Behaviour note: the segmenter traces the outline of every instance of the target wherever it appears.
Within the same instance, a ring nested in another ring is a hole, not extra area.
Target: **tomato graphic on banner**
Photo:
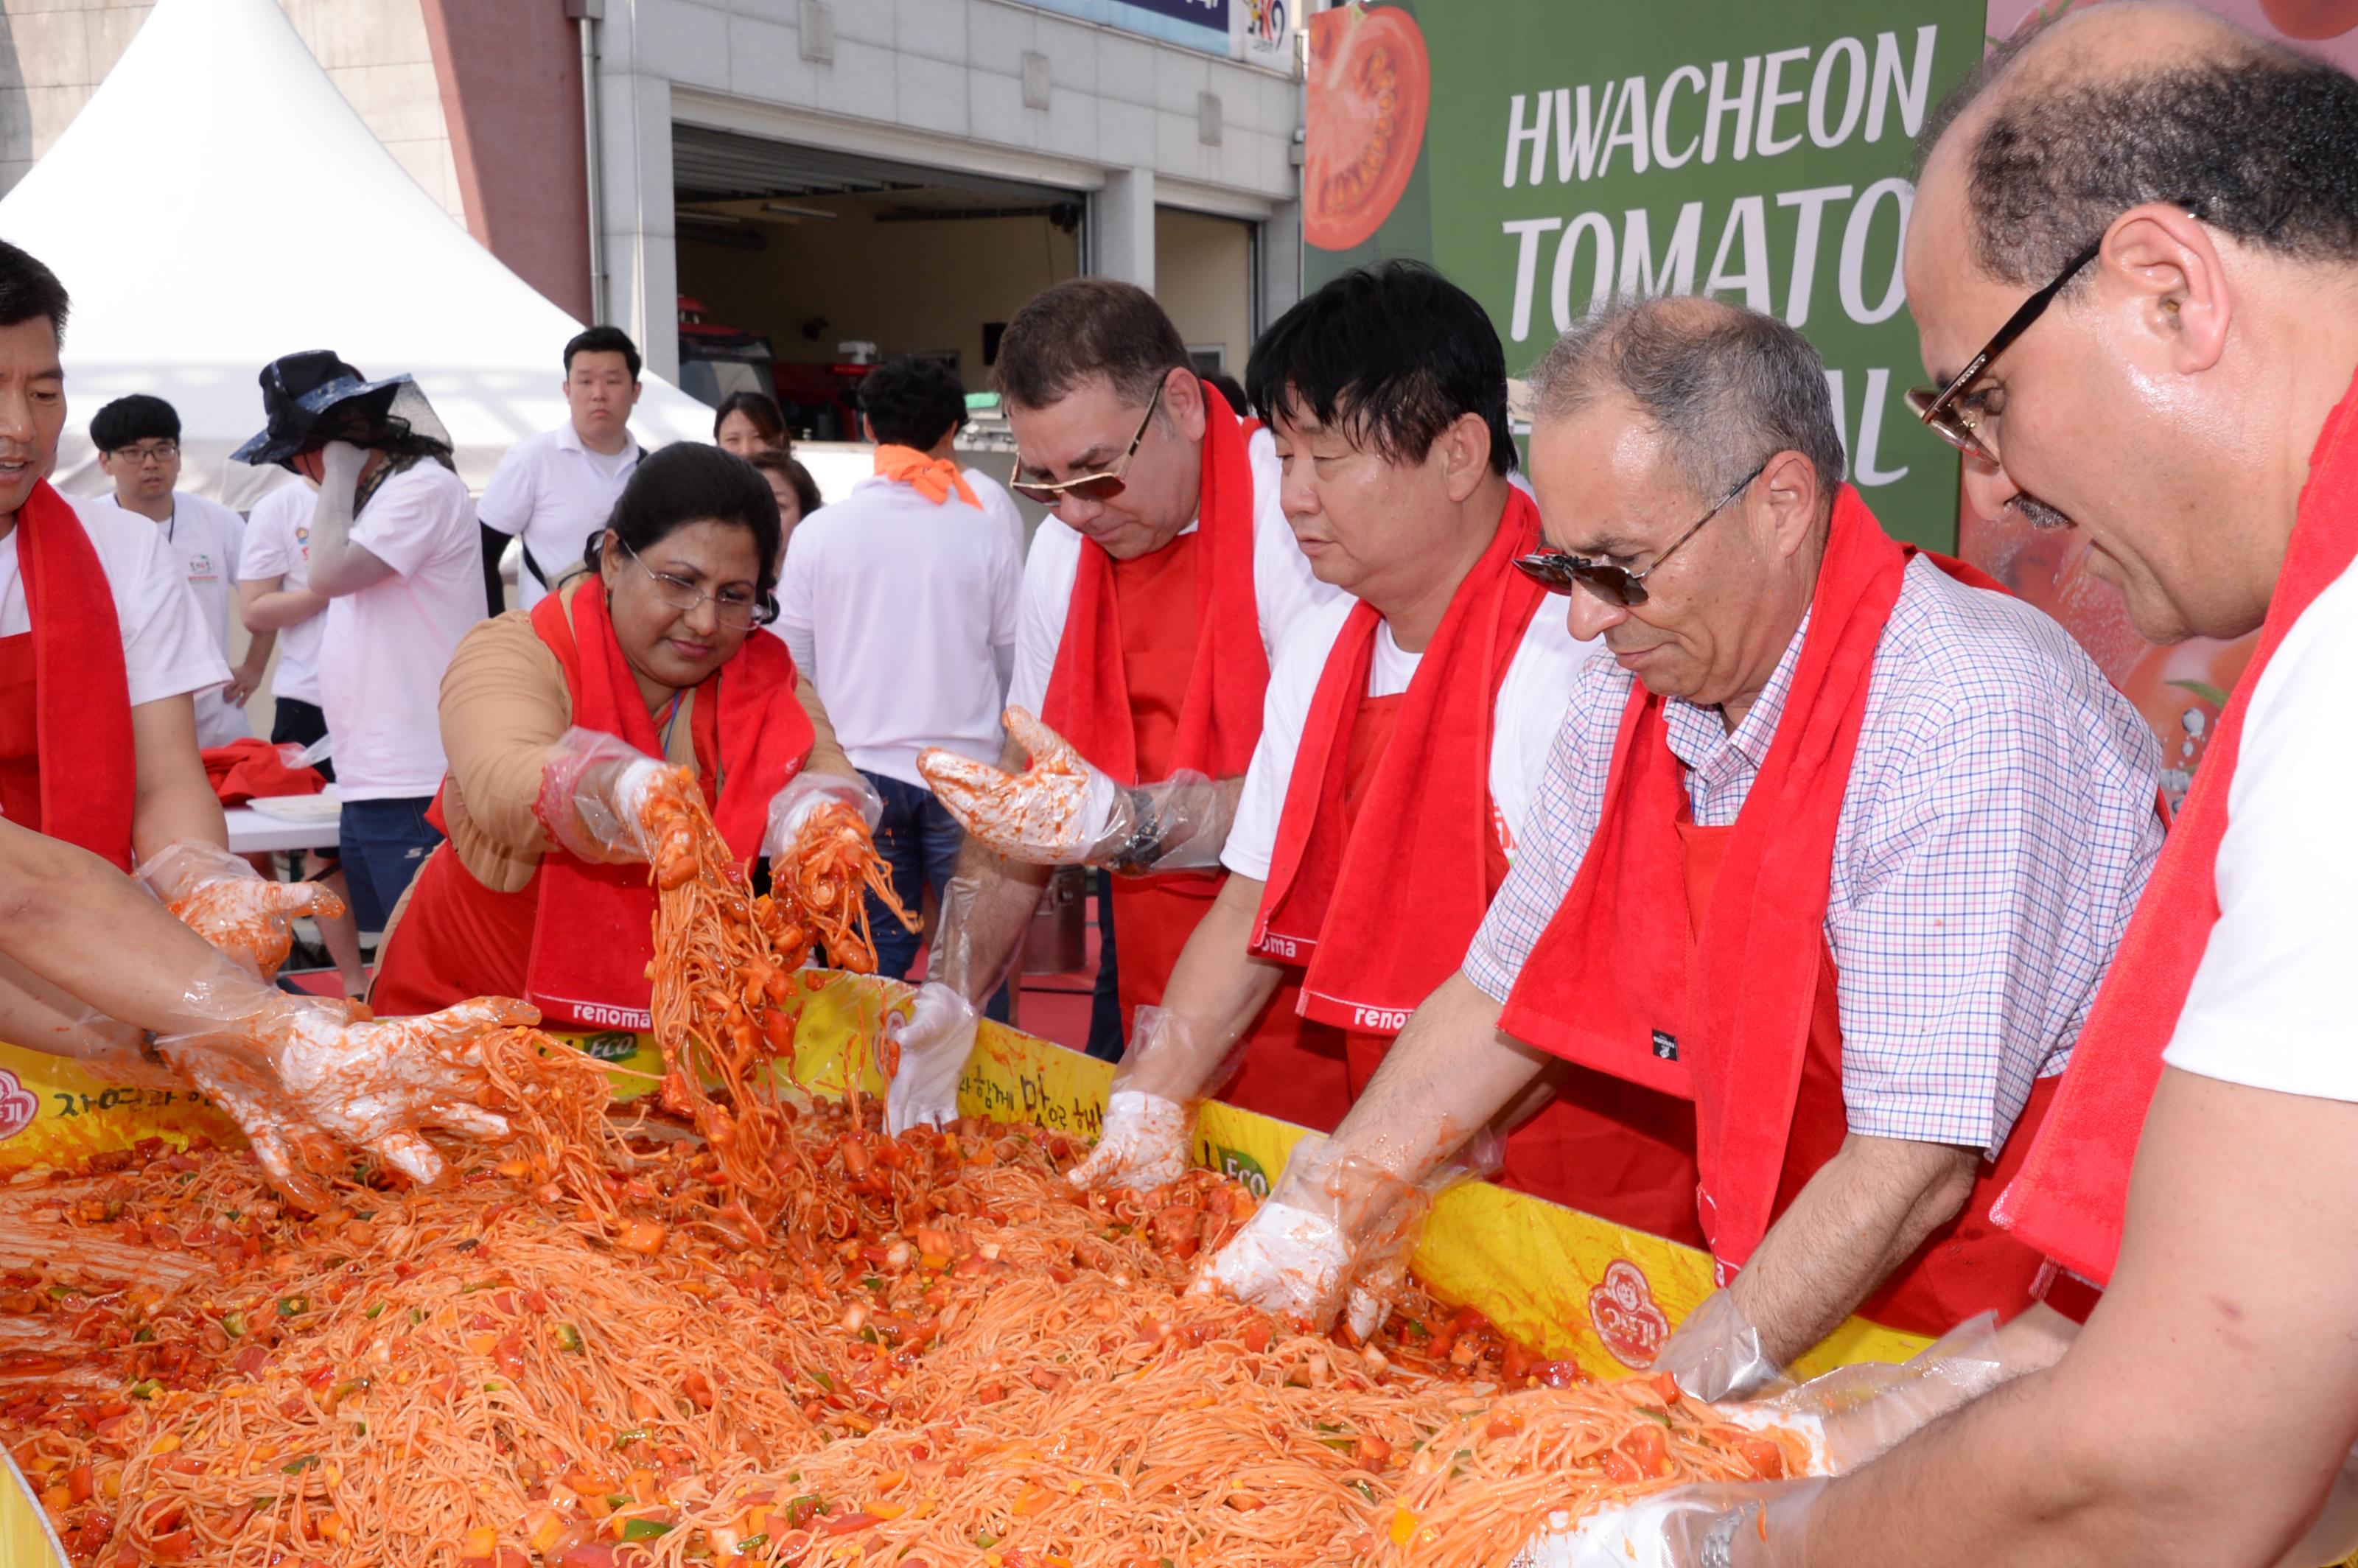
[[[1307,130],[1303,184],[1304,240],[1325,250],[1346,250],[1369,239],[1399,203],[1420,156],[1429,104],[1431,72],[1424,39],[1414,19],[1398,6],[1366,7],[1353,4],[1310,18]]]

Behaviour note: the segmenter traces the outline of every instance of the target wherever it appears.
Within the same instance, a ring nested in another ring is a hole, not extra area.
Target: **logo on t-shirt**
[[[189,557],[187,564],[187,578],[191,586],[211,583],[218,580],[219,574],[209,554],[200,553]]]

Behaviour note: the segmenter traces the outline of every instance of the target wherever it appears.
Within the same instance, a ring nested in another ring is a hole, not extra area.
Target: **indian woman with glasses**
[[[763,853],[765,830],[788,842],[806,814],[826,800],[860,802],[873,820],[872,795],[838,744],[819,698],[779,638],[760,632],[772,616],[783,546],[778,507],[765,479],[745,460],[715,448],[683,442],[645,458],[575,569],[533,609],[482,622],[461,643],[442,687],[439,717],[449,767],[435,809],[449,839],[428,860],[388,931],[372,1003],[384,1015],[429,1011],[478,993],[525,997],[563,1027],[647,1029],[653,899],[639,816],[651,783],[665,764],[692,770],[723,837],[745,859]]]

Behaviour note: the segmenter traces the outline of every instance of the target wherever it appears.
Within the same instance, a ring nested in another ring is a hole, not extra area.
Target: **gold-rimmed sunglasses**
[[[1120,494],[1126,487],[1126,473],[1156,412],[1163,388],[1168,384],[1168,375],[1156,386],[1130,441],[1120,459],[1107,469],[1060,481],[1032,481],[1022,479],[1023,466],[1019,454],[1010,481],[1010,490],[1024,498],[1053,508],[1068,497],[1095,502],[1109,501]]]
[[[1645,571],[1639,572],[1548,548],[1520,557],[1512,564],[1525,576],[1554,593],[1568,593],[1576,583],[1607,603],[1624,609],[1647,603],[1650,596],[1644,583],[1705,525],[1738,498],[1760,476],[1771,460],[1764,460],[1670,545]]]

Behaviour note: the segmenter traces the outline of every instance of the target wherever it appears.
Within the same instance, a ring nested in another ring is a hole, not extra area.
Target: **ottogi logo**
[[[1222,1173],[1242,1184],[1257,1196],[1265,1198],[1269,1195],[1271,1185],[1264,1168],[1249,1154],[1213,1144],[1210,1149],[1212,1162]]]
[[[38,1098],[24,1087],[13,1072],[0,1067],[0,1142],[11,1139],[30,1126],[38,1115],[39,1105]]]
[[[1650,1281],[1638,1266],[1625,1259],[1609,1264],[1602,1282],[1589,1292],[1589,1315],[1599,1338],[1617,1358],[1635,1369],[1650,1368],[1671,1329],[1666,1317],[1651,1297]]]
[[[638,1037],[633,1033],[619,1031],[604,1031],[582,1039],[579,1047],[586,1054],[599,1060],[611,1062],[626,1060],[635,1054],[638,1046]]]
[[[1657,1030],[1652,1032],[1651,1040],[1652,1054],[1659,1059],[1674,1062],[1678,1060],[1678,1044],[1675,1037],[1662,1031]]]

